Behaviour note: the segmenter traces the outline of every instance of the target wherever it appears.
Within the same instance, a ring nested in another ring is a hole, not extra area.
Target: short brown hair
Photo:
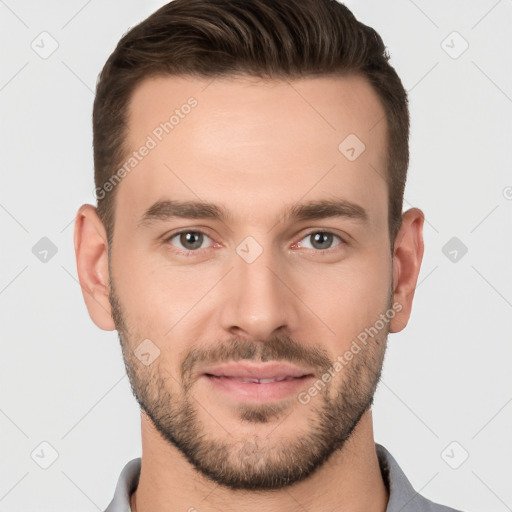
[[[388,62],[390,57],[381,38],[375,30],[359,22],[347,7],[334,0],[174,0],[159,9],[146,19],[124,34],[105,64],[98,79],[93,110],[93,141],[96,191],[108,181],[122,165],[129,151],[123,144],[127,134],[127,109],[131,96],[138,84],[149,77],[173,75],[212,77],[244,75],[273,79],[293,79],[314,76],[360,74],[370,82],[385,108],[387,127],[387,167],[384,171],[388,187],[388,224],[392,248],[401,223],[403,198],[409,160],[409,115],[407,94],[395,70]],[[98,198],[97,211],[105,227],[110,245],[113,236],[115,203],[115,188]]]

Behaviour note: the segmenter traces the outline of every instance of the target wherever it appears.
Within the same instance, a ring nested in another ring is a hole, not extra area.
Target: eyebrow
[[[209,219],[216,220],[226,223],[233,218],[230,212],[224,206],[202,201],[161,200],[156,202],[145,211],[138,222],[139,227],[150,225],[156,222],[169,220],[175,218],[200,219]],[[323,199],[296,204],[286,208],[281,217],[281,221],[298,221],[315,220],[327,218],[347,218],[355,220],[361,223],[368,223],[369,216],[366,210],[361,206],[346,200],[338,199],[333,200]]]

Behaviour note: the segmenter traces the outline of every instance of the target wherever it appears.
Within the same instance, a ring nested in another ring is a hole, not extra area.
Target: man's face
[[[228,79],[205,80],[171,77],[147,80],[136,89],[130,105],[127,145],[134,152],[151,138],[156,143],[117,186],[115,230],[110,257],[110,301],[134,395],[163,438],[180,450],[190,463],[210,479],[233,489],[276,489],[308,477],[346,441],[371,404],[381,370],[389,327],[386,323],[348,360],[344,355],[362,332],[374,326],[391,307],[393,282],[387,212],[386,149],[384,111],[374,91],[364,79],[355,76],[307,79],[293,82]],[[240,362],[253,369],[275,362],[292,365],[301,376],[280,383],[238,382],[233,376],[223,376],[220,364]],[[199,215],[173,216],[168,202],[208,202],[225,211],[226,216]],[[352,215],[329,215],[330,208],[318,208],[321,201],[353,203]],[[179,121],[167,133],[161,127],[178,108]],[[284,215],[310,202],[317,208],[303,209],[303,216]],[[198,102],[191,108],[182,108],[191,96]],[[355,136],[366,145],[363,153]],[[331,379],[322,378],[331,368]]]

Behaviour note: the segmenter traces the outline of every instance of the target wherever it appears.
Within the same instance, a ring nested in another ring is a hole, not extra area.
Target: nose
[[[221,321],[223,329],[233,335],[249,338],[255,340],[264,341],[281,331],[289,334],[297,329],[298,323],[298,307],[299,301],[290,285],[292,278],[286,268],[285,262],[276,257],[270,249],[265,249],[256,260],[249,263],[236,253],[233,258],[234,267],[224,282]]]

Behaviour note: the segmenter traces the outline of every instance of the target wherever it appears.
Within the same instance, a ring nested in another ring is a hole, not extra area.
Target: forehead
[[[309,200],[338,197],[363,205],[369,212],[375,227],[382,228],[387,220],[386,141],[385,112],[374,90],[364,77],[351,75],[342,77],[322,77],[288,81],[282,80],[260,80],[253,77],[239,77],[208,79],[170,76],[147,79],[136,88],[129,103],[126,146],[130,155],[136,152],[118,190],[118,206],[122,215],[131,216],[134,220],[156,201],[166,199],[201,199],[224,206],[230,210],[235,218],[256,221],[274,220],[277,212],[303,198]]]

